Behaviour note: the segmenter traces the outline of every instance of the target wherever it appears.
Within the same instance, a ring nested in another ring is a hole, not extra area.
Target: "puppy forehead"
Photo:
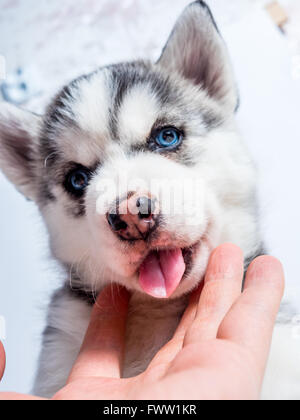
[[[101,138],[107,137],[109,133],[110,119],[109,120],[111,106],[110,83],[110,76],[107,69],[102,69],[81,80],[78,86],[78,92],[76,96],[76,99],[72,105],[72,111],[79,129],[87,133],[92,137],[101,140]]]
[[[78,85],[78,91],[76,99],[72,105],[72,112],[79,129],[100,140],[109,137],[113,140],[122,141],[119,137],[120,131],[123,131],[122,135],[131,134],[134,138],[145,134],[145,132],[158,116],[159,112],[159,103],[161,99],[157,96],[157,91],[162,89],[161,85],[165,82],[150,66],[145,63],[137,62],[111,66],[99,70],[88,77],[82,79]]]
[[[144,63],[131,63],[127,64],[110,66],[99,70],[90,75],[79,78],[66,87],[56,99],[52,106],[50,118],[50,132],[55,134],[59,149],[69,154],[77,153],[78,147],[89,150],[94,148],[103,150],[109,141],[127,142],[131,139],[134,143],[138,140],[144,141],[160,112],[162,97],[166,100],[169,93],[164,79],[149,66]]]
[[[127,91],[125,94],[117,116],[118,134],[120,142],[127,144],[133,143],[143,143],[147,138],[155,121],[159,118],[161,107],[159,100],[148,84],[138,84]]]
[[[48,157],[57,151],[65,160],[74,161],[88,166],[104,159],[109,145],[116,143],[127,148],[134,144],[146,142],[153,126],[158,120],[161,124],[174,125],[195,121],[198,129],[204,114],[198,101],[199,97],[199,91],[189,85],[180,82],[161,71],[156,67],[146,62],[136,62],[109,66],[98,70],[90,75],[81,77],[73,82],[63,90],[53,103],[48,115],[43,145]]]

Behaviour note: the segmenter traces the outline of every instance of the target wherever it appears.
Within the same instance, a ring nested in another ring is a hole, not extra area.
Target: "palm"
[[[223,245],[216,250],[211,257],[203,287],[192,295],[189,305],[172,339],[157,354],[145,372],[136,377],[128,379],[120,379],[123,356],[128,298],[127,292],[123,290],[119,293],[118,306],[114,305],[115,295],[110,287],[101,294],[93,310],[92,317],[82,348],[65,387],[54,396],[55,399],[220,399],[255,399],[259,396],[272,335],[273,328],[283,291],[283,274],[281,264],[272,257],[260,257],[249,267],[243,293],[241,290],[243,271],[243,259],[241,251],[233,245]],[[13,398],[10,393],[2,396]]]

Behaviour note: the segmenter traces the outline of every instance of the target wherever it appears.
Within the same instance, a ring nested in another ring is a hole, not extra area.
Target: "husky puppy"
[[[0,168],[27,198],[34,200],[41,212],[49,232],[51,252],[66,270],[65,285],[52,296],[34,393],[45,397],[51,396],[63,386],[81,345],[89,320],[93,298],[105,285],[113,282],[124,286],[132,292],[128,323],[126,351],[123,376],[128,377],[142,372],[158,349],[170,339],[185,308],[188,294],[203,278],[211,251],[221,243],[232,242],[240,246],[245,253],[245,266],[264,251],[258,225],[256,197],[256,173],[250,157],[237,131],[234,117],[240,101],[227,51],[208,6],[202,1],[196,1],[187,7],[179,19],[157,63],[140,61],[109,66],[77,79],[64,88],[51,103],[44,116],[37,116],[2,102],[0,109]],[[177,203],[198,211],[175,211],[170,208],[170,190],[155,180],[167,186],[174,185],[173,193],[177,194]],[[194,188],[181,188],[183,184]]]

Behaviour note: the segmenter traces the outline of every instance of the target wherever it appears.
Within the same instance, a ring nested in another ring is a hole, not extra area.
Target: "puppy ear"
[[[36,168],[38,152],[38,134],[41,121],[41,117],[26,111],[17,108],[5,102],[0,102],[0,168],[6,176],[17,188],[21,192],[28,198],[34,200],[36,193]]]
[[[196,1],[188,6],[178,20],[158,62],[159,65],[172,72],[177,72],[187,79],[200,86],[213,98],[219,101],[232,112],[236,109],[238,102],[238,96],[233,74],[226,46],[219,32],[211,12],[209,8],[204,1]]]

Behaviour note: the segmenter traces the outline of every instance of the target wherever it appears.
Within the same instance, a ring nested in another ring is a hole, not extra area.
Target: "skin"
[[[93,310],[89,327],[80,352],[65,387],[54,396],[54,400],[77,399],[153,399],[157,400],[172,399],[223,400],[254,400],[259,398],[270,347],[274,325],[284,290],[284,275],[281,263],[273,257],[265,256],[257,258],[249,267],[243,292],[241,290],[243,275],[243,254],[239,248],[230,244],[224,244],[216,249],[211,256],[204,282],[198,290],[192,294],[189,305],[173,337],[157,354],[146,371],[137,377],[120,380],[129,296],[127,291],[116,286],[110,286],[101,293]],[[0,399],[36,399],[35,397],[9,393],[1,393]],[[5,364],[5,351],[0,345],[0,371],[2,376]]]

